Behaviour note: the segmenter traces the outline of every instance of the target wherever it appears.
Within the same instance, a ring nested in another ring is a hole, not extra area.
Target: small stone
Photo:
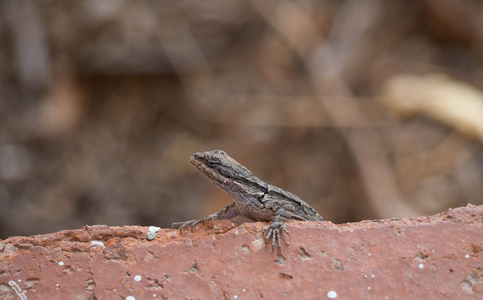
[[[160,229],[160,227],[153,226],[149,226],[149,229],[147,229],[151,232],[158,232]]]
[[[327,293],[327,297],[330,299],[333,299],[337,298],[337,293],[334,291],[330,291]]]
[[[91,242],[91,246],[96,247],[106,248],[105,247],[105,246],[103,242],[102,241],[94,240],[92,241]]]
[[[155,239],[156,235],[157,235],[156,232],[152,231],[149,231],[146,236],[146,239],[150,241],[154,239]]]

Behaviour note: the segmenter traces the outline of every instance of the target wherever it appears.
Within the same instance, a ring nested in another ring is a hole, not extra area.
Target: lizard
[[[181,234],[184,228],[189,227],[193,230],[197,224],[216,219],[230,219],[236,216],[243,216],[256,221],[270,221],[270,225],[264,230],[266,244],[272,239],[272,252],[277,244],[280,251],[282,250],[281,235],[283,231],[290,237],[289,233],[285,227],[284,222],[290,219],[309,221],[325,221],[322,217],[311,207],[297,196],[276,186],[266,183],[254,175],[245,167],[229,156],[222,150],[214,150],[194,153],[191,157],[191,162],[197,170],[209,180],[214,185],[228,194],[234,197],[234,201],[216,212],[201,219],[173,223],[171,229],[179,229]]]

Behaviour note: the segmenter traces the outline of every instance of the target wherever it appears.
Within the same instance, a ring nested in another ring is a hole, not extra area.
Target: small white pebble
[[[234,295],[234,299],[238,299],[238,296],[236,295]]]
[[[62,262],[61,260],[58,264],[59,266],[63,266],[64,264],[63,260]]]
[[[243,289],[242,292],[246,292],[246,289]]]
[[[116,289],[112,290],[115,292],[118,290]]]
[[[371,290],[371,287],[367,287],[368,290]]]
[[[368,253],[368,256],[371,256],[371,253]]]
[[[435,251],[433,248],[432,252],[434,253]]]
[[[424,267],[424,265],[422,263],[418,265],[419,269],[423,269]]]
[[[351,230],[350,230],[351,233],[355,231]]]
[[[135,281],[138,282],[142,280],[140,279],[142,279],[140,275],[136,275],[134,278]]]
[[[150,241],[151,241],[152,239],[153,241],[156,236],[157,235],[156,232],[152,231],[148,231],[147,236],[146,234],[146,239]]]
[[[375,278],[375,275],[371,275],[372,278]]]
[[[333,299],[337,298],[337,293],[334,291],[330,291],[327,293],[327,297],[330,299]]]
[[[364,278],[367,278],[367,275],[364,275]]]
[[[156,294],[153,294],[153,297],[156,297]]]
[[[18,282],[21,282],[21,279],[18,279]]]
[[[57,287],[61,286],[59,285],[61,284],[56,284]]]
[[[91,242],[91,246],[97,247],[98,246],[102,248],[105,248],[105,246],[103,242],[102,241],[94,240],[92,241]]]
[[[388,296],[385,296],[385,299],[388,299]]]
[[[148,230],[152,232],[158,232],[160,229],[160,227],[153,226],[149,226],[149,229]]]
[[[467,255],[466,253],[465,258],[468,259],[469,257],[468,253]]]
[[[129,296],[124,299],[126,300],[135,300],[135,297],[133,296]]]

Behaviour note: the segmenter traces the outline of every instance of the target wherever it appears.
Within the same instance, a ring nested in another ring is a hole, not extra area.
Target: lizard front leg
[[[209,220],[218,219],[230,219],[238,215],[238,213],[234,202],[224,207],[217,212],[213,214],[207,216],[201,219],[192,220],[188,221],[180,222],[173,223],[171,226],[172,229],[180,229],[181,234],[183,229],[189,226],[191,227],[191,231],[193,231],[195,226],[200,223],[203,223]]]
[[[273,252],[276,242],[280,251],[282,250],[281,239],[281,231],[283,231],[290,237],[290,233],[286,230],[284,222],[292,217],[293,217],[293,212],[287,207],[282,206],[282,207],[278,209],[273,217],[269,226],[265,228],[264,232],[266,232],[265,242],[268,243],[272,236],[272,250]]]

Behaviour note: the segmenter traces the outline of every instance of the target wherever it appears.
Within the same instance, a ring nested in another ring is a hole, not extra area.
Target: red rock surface
[[[146,240],[147,227],[131,226],[124,227],[86,226],[81,229],[27,237],[13,237],[0,241],[0,299],[111,299],[125,299],[129,296],[139,299],[190,298],[269,299],[327,299],[328,291],[335,291],[338,299],[483,299],[483,206],[468,205],[433,216],[378,222],[369,221],[336,225],[329,222],[288,222],[287,228],[291,235],[290,239],[284,234],[284,241],[288,241],[280,255],[264,245],[262,232],[267,223],[247,223],[237,226],[229,221],[212,221],[181,237],[178,230],[161,229],[153,241]],[[103,245],[93,245],[92,241],[102,241]]]

